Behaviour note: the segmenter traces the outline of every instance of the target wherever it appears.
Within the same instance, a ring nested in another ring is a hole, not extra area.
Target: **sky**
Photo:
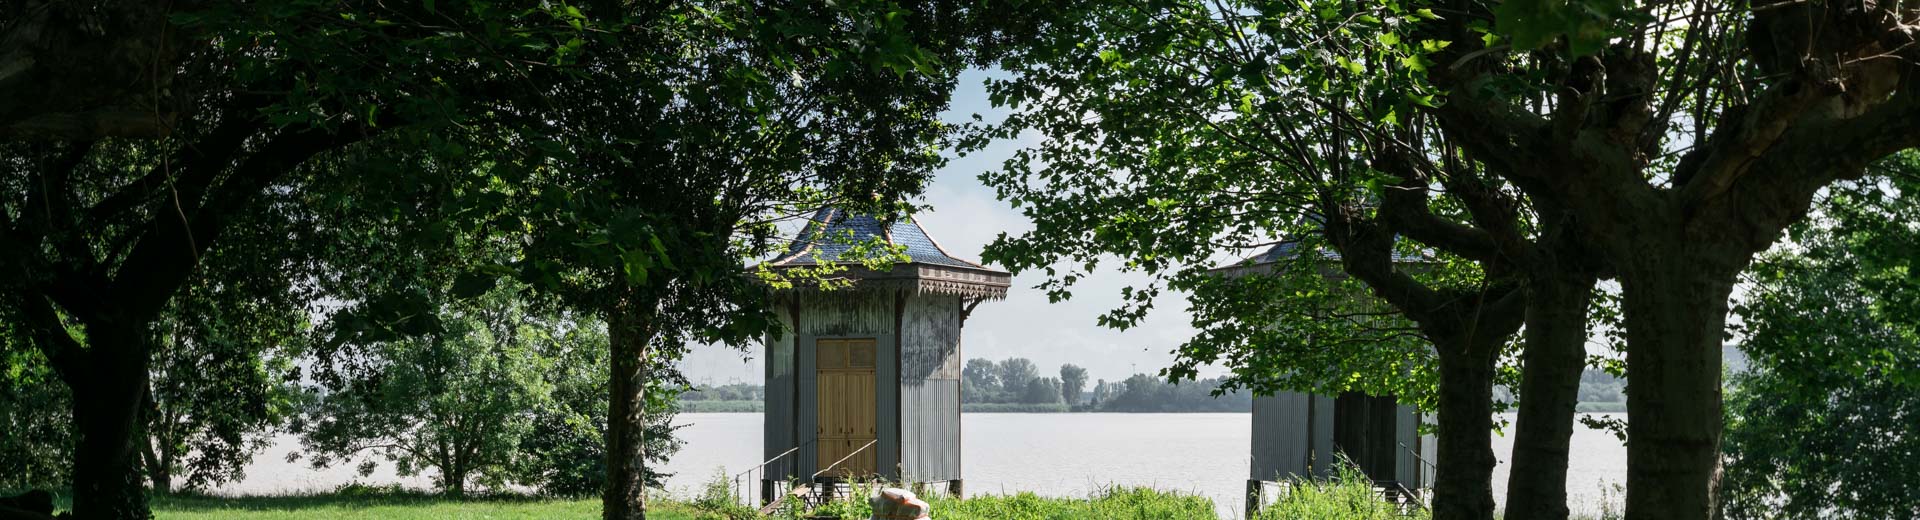
[[[1192,335],[1185,294],[1163,291],[1150,316],[1140,325],[1123,332],[1098,326],[1095,318],[1116,306],[1122,286],[1145,283],[1147,276],[1104,267],[1076,284],[1072,300],[1052,304],[1036,286],[1044,280],[1044,273],[1015,275],[1007,300],[982,302],[967,320],[962,339],[962,354],[966,359],[1024,357],[1032,360],[1043,374],[1057,377],[1060,364],[1072,363],[1088,369],[1090,379],[1118,380],[1136,372],[1153,373],[1173,363],[1173,350]],[[1019,148],[1038,143],[1038,136],[1027,136],[1020,140],[998,142],[985,150],[954,159],[937,173],[920,203],[932,206],[914,216],[924,229],[952,253],[978,262],[982,248],[1001,233],[1018,234],[1031,229],[1031,221],[1002,201],[977,178],[983,172],[996,168]],[[694,349],[683,362],[682,369],[695,384],[758,383],[763,377],[759,346],[747,352],[715,346]],[[942,118],[952,123],[970,121],[974,113],[994,122],[1005,116],[988,103],[983,85],[989,74],[975,70],[962,76],[951,108]],[[1202,378],[1223,373],[1222,369],[1202,370]]]

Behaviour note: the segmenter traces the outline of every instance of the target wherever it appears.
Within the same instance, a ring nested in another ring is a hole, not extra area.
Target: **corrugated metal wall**
[[[1375,478],[1397,480],[1411,487],[1430,487],[1433,473],[1418,461],[1416,452],[1432,461],[1433,437],[1419,435],[1417,429],[1421,416],[1414,407],[1395,403],[1389,398],[1349,393],[1338,399],[1295,392],[1285,392],[1270,396],[1256,396],[1253,401],[1250,479],[1272,481],[1307,475],[1331,477],[1335,469],[1336,438],[1345,437],[1352,446],[1340,446]]]
[[[778,339],[769,338],[766,342],[764,396],[765,404],[763,440],[764,450],[763,459],[770,459],[795,446],[794,402],[796,381],[795,376],[795,339],[791,313],[794,308],[783,303],[777,311],[782,327],[787,332]],[[765,472],[766,478],[774,480],[787,480],[797,473],[790,457],[768,465]]]
[[[1396,404],[1395,445],[1396,460],[1395,479],[1412,488],[1425,487],[1426,483],[1421,477],[1421,465],[1416,456],[1419,445],[1417,437],[1418,417],[1417,409],[1411,406]]]
[[[784,476],[804,478],[833,461],[819,461],[817,445],[808,444],[818,436],[815,359],[815,341],[821,338],[874,338],[879,347],[876,372],[877,466],[885,473],[898,466],[898,360],[895,348],[895,294],[891,292],[846,291],[831,293],[798,293],[798,331],[787,340],[769,341],[766,430],[764,450],[769,457],[798,445],[805,445],[796,455],[792,465],[769,465],[768,478],[779,479]],[[783,348],[792,349],[791,376],[776,366],[786,364],[779,351]]]
[[[1282,480],[1293,477],[1330,476],[1332,468],[1332,443],[1334,423],[1333,399],[1299,392],[1281,392],[1271,396],[1257,396],[1252,399],[1252,439],[1249,479],[1268,481]]]
[[[902,381],[901,466],[903,481],[930,482],[961,479],[960,442],[960,378],[961,360],[960,301],[958,297],[925,295],[909,297],[904,305],[901,319],[902,337]]]

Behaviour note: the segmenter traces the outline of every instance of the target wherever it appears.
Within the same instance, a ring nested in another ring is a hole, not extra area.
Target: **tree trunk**
[[[144,332],[147,324],[128,320],[102,321],[88,323],[88,348],[83,355],[88,368],[76,375],[84,380],[68,381],[73,393],[73,416],[78,435],[73,476],[73,515],[79,520],[132,519],[149,518],[136,445],[145,392],[149,383],[150,346]]]
[[[456,468],[449,472],[447,472],[443,475],[446,494],[456,497],[462,497],[466,496],[466,489],[467,475],[465,470]]]
[[[1436,477],[1432,519],[1437,520],[1486,520],[1493,518],[1495,503],[1492,494],[1491,478],[1496,460],[1491,447],[1490,436],[1493,427],[1491,409],[1493,374],[1499,346],[1484,345],[1461,349],[1443,349],[1440,357]]]
[[[1681,240],[1670,247],[1644,251],[1640,264],[1621,271],[1628,350],[1628,472],[1626,518],[1706,520],[1713,512],[1712,484],[1718,469],[1721,425],[1721,353],[1729,295],[1747,256],[1713,255],[1690,250],[1698,246]]]
[[[152,391],[149,387],[143,394],[143,408],[146,413],[139,422],[140,430],[143,434],[136,440],[143,440],[140,453],[148,480],[154,493],[163,495],[171,493],[171,472],[174,456],[167,432],[158,427],[173,424],[160,410]]]
[[[1529,285],[1522,381],[1505,516],[1518,519],[1564,520],[1568,517],[1566,482],[1570,440],[1577,405],[1580,379],[1586,363],[1587,316],[1595,280],[1592,276],[1544,274]]]
[[[646,421],[645,381],[648,350],[652,337],[649,317],[654,307],[629,300],[613,307],[607,314],[610,350],[610,406],[607,438],[608,478],[603,497],[603,519],[608,520],[645,520],[645,482],[644,477],[645,454],[644,437]]]
[[[146,450],[142,451],[143,462],[153,493],[162,495],[171,494],[171,475],[170,471],[172,456],[164,453],[164,448],[160,447],[164,441],[158,438],[151,431],[146,437]]]

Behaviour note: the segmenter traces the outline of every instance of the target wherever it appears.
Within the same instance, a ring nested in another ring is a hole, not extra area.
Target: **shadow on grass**
[[[376,487],[349,485],[326,493],[235,497],[187,493],[151,496],[150,503],[151,509],[182,512],[221,511],[294,511],[314,509],[357,509],[387,506],[429,506],[439,504],[504,503],[534,503],[565,499],[561,497],[550,497],[511,493],[472,493],[465,495],[452,495],[393,487]]]

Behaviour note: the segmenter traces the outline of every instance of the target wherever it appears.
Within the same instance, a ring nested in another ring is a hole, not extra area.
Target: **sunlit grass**
[[[212,520],[375,519],[413,520],[461,518],[484,519],[599,519],[601,508],[599,499],[537,499],[513,497],[472,498],[460,499],[427,495],[357,495],[325,494],[321,495],[273,497],[218,497],[174,496],[153,498],[151,506],[157,520]],[[660,518],[676,518],[663,514]],[[693,516],[680,516],[689,520]]]

